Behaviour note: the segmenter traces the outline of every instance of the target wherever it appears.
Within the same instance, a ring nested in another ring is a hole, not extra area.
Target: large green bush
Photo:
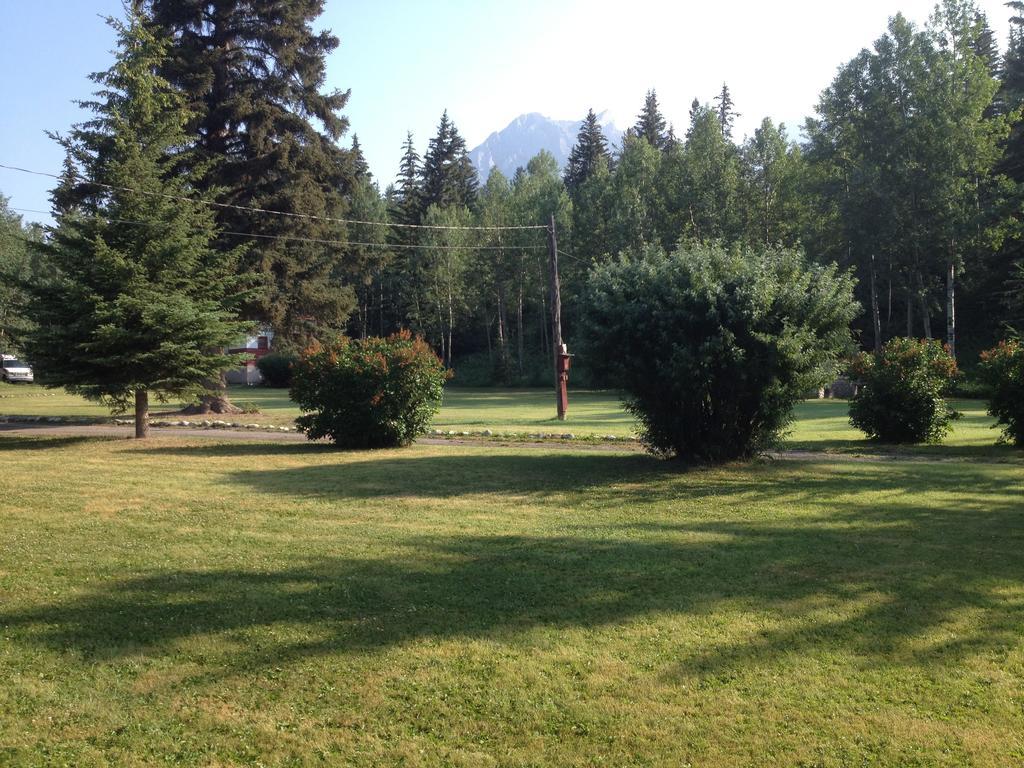
[[[918,443],[939,442],[951,429],[951,422],[959,416],[948,404],[945,397],[957,373],[956,362],[939,341],[895,338],[885,344],[879,353],[864,353],[855,358],[851,369],[852,375],[863,383],[850,405],[850,422],[872,439],[890,443]]]
[[[596,268],[590,275],[582,303],[583,355],[592,369],[602,369],[626,394],[626,406],[639,420],[642,440],[656,454],[691,461],[708,462],[748,457],[774,444],[791,419],[793,406],[808,392],[830,380],[839,369],[839,359],[851,349],[850,323],[860,310],[853,298],[854,279],[834,268],[809,265],[801,253],[785,249],[727,250],[718,245],[688,246],[668,256],[657,249]]]
[[[303,412],[296,424],[312,439],[328,437],[337,445],[348,448],[374,448],[407,445],[424,432],[439,409],[447,373],[441,361],[423,340],[403,332],[386,338],[344,339],[330,346],[307,355],[294,368],[291,396]]]
[[[982,379],[990,388],[989,411],[1003,428],[1004,438],[1019,447],[1024,447],[1024,345],[1018,340],[1000,342],[997,347],[982,353],[980,371]]]
[[[273,352],[257,359],[256,365],[262,376],[265,385],[272,388],[287,388],[291,386],[294,366],[299,360],[298,356],[287,352]]]

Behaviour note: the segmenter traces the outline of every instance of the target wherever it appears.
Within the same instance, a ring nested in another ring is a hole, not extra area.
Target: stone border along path
[[[124,425],[115,425],[109,422],[88,424],[68,422],[60,423],[49,422],[45,418],[40,422],[10,422],[0,421],[0,436],[7,435],[19,437],[89,437],[134,438],[134,431],[125,429]],[[151,437],[176,437],[221,438],[229,440],[246,440],[256,442],[266,441],[279,442],[305,442],[306,438],[304,434],[291,430],[287,431],[259,432],[252,430],[237,430],[197,426],[196,428],[153,428],[151,423]]]
[[[0,424],[39,424],[93,426],[134,426],[135,422],[134,418],[109,418],[97,417],[0,415]],[[221,420],[186,420],[150,419],[149,423],[150,427],[208,429],[240,429],[273,432],[295,432],[296,428],[288,426],[278,426],[266,424],[229,422]]]
[[[612,435],[577,435],[570,433],[533,432],[529,433],[495,432],[489,429],[473,431],[452,431],[433,429],[427,435],[436,438],[493,438],[520,441],[579,441],[591,443],[638,443],[638,438]],[[150,419],[150,427],[198,430],[241,430],[271,433],[298,433],[297,427],[250,423],[231,422],[220,420]],[[17,424],[84,426],[134,426],[135,418],[119,418],[85,417],[0,415],[0,425]]]

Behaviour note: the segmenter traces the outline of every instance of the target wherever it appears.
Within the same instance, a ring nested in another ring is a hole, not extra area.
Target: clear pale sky
[[[611,111],[621,128],[633,123],[647,89],[656,87],[665,115],[682,133],[692,98],[709,101],[727,81],[740,113],[737,134],[749,134],[765,115],[786,123],[794,134],[839,66],[883,34],[888,18],[898,12],[922,24],[934,6],[934,0],[803,0],[694,2],[683,0],[358,0],[327,0],[322,24],[340,37],[342,43],[328,61],[327,85],[353,91],[347,112],[353,132],[358,134],[373,172],[383,186],[393,180],[406,130],[412,130],[421,153],[446,107],[472,148],[520,114],[536,111],[558,119],[580,119],[588,108]],[[114,36],[100,15],[121,14],[120,0],[12,0],[4,3],[0,45],[0,163],[58,173],[63,155],[43,131],[62,131],[82,116],[73,102],[92,93],[87,73],[109,67]],[[15,207],[47,210],[51,180],[0,170],[0,191]],[[1009,13],[1001,0],[980,0],[979,4],[1004,43]],[[26,220],[49,220],[47,215],[25,213]]]

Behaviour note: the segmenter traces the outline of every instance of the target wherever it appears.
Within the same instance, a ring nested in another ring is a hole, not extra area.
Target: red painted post
[[[567,387],[571,362],[571,358],[568,353],[566,345],[562,344],[559,349],[557,357],[557,371],[558,375],[557,386],[557,394],[558,418],[563,421],[565,420],[568,408],[568,402]]]

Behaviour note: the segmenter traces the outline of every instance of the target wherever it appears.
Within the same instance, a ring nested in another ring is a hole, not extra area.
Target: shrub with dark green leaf
[[[980,370],[981,378],[991,389],[988,413],[994,417],[1003,428],[1003,438],[1019,447],[1024,447],[1024,345],[1019,340],[1001,341],[997,347],[982,353]]]
[[[339,446],[347,448],[377,448],[407,445],[426,431],[431,420],[440,407],[447,370],[427,343],[405,331],[387,338],[345,339],[306,356],[294,366],[291,396],[305,414],[297,419],[297,426],[312,439],[329,438]]]
[[[850,422],[873,440],[898,444],[939,442],[951,429],[951,422],[960,415],[950,407],[945,398],[957,373],[956,362],[940,341],[894,338],[885,344],[879,353],[864,353],[855,358],[851,368],[852,375],[863,383],[850,405]]]
[[[686,247],[668,256],[657,249],[592,270],[582,302],[583,355],[591,369],[604,371],[626,394],[626,408],[638,418],[642,441],[656,454],[701,463],[749,457],[775,444],[792,417],[793,406],[808,392],[831,380],[839,369],[839,359],[851,350],[850,322],[861,310],[853,298],[854,280],[834,267],[811,266],[800,253],[785,249],[726,250],[717,244]]]
[[[287,352],[273,352],[258,359],[256,365],[262,376],[264,385],[273,388],[287,388],[291,386],[294,366],[299,360],[298,356]]]

